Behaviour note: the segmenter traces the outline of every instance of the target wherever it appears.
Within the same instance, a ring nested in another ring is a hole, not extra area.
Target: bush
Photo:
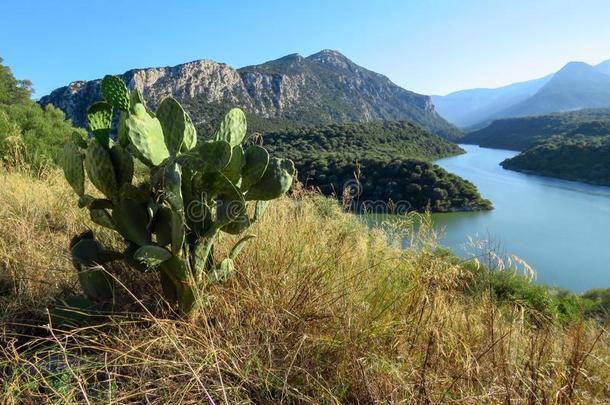
[[[0,60],[0,158],[5,166],[26,166],[37,172],[50,165],[58,164],[61,158],[63,145],[73,132],[78,132],[81,136],[86,133],[81,129],[76,129],[66,120],[62,111],[50,105],[42,108],[36,103],[29,99],[30,93],[29,82],[16,80],[8,68],[2,65]]]

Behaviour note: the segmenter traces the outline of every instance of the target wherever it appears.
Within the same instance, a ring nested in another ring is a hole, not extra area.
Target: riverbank
[[[495,210],[478,213],[454,213],[435,216],[438,231],[445,229],[440,242],[464,257],[475,254],[468,238],[481,241],[490,240],[498,251],[515,255],[529,263],[536,272],[538,282],[565,288],[578,293],[594,288],[610,286],[610,275],[607,271],[607,265],[610,261],[610,253],[607,248],[610,243],[610,237],[607,231],[610,227],[610,188],[590,185],[563,180],[530,175],[504,169],[498,164],[506,159],[515,156],[518,152],[484,148],[471,145],[461,145],[468,153],[463,155],[434,162],[442,167],[474,183],[482,194],[494,202]]]
[[[586,183],[606,186],[610,186],[610,136],[604,137],[587,137],[579,136],[570,138],[564,137],[555,137],[526,150],[514,157],[501,162],[502,166],[507,169],[528,173]]]
[[[526,401],[535,386],[536,398],[541,401],[606,402],[608,397],[610,346],[597,321],[584,319],[578,310],[565,320],[555,298],[543,294],[529,282],[506,273],[505,285],[527,294],[499,295],[488,289],[490,272],[483,267],[467,265],[438,247],[433,234],[424,229],[411,234],[409,249],[402,250],[397,232],[370,231],[331,200],[300,191],[271,205],[262,220],[251,228],[257,236],[236,260],[235,271],[226,283],[206,285],[202,314],[190,323],[177,319],[159,298],[153,274],[134,274],[121,267],[107,268],[122,281],[121,297],[114,316],[95,318],[87,327],[71,328],[53,322],[46,311],[79,290],[67,250],[71,235],[91,225],[86,215],[65,197],[71,194],[60,173],[51,172],[40,180],[23,173],[0,173],[0,272],[7,288],[0,294],[0,371],[0,402],[51,403],[195,402],[240,403],[362,403],[415,401],[419,403]],[[110,247],[119,243],[110,232],[95,229]],[[229,237],[219,243],[220,256],[232,243]],[[144,299],[135,303],[125,289]],[[407,231],[409,221],[398,224]]]

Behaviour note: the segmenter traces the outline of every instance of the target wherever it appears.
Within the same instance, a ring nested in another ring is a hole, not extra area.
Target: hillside
[[[207,60],[196,61],[172,67],[133,69],[121,75],[130,88],[138,88],[147,100],[160,100],[165,96],[172,95],[188,108],[196,125],[203,131],[206,127],[206,122],[218,117],[217,111],[225,111],[227,106],[239,106],[249,113],[262,119],[261,127],[267,120],[283,127],[348,122],[365,122],[385,120],[408,120],[423,126],[432,132],[450,139],[460,138],[461,133],[437,114],[429,97],[406,90],[392,83],[387,77],[360,67],[338,52],[328,49],[306,57],[294,54],[258,65],[235,69],[227,65]],[[99,80],[87,81],[77,81],[56,90],[39,100],[41,105],[52,104],[61,109],[78,126],[84,126],[85,111],[88,105],[100,99]],[[255,125],[252,129],[258,131],[262,129]]]
[[[297,167],[299,180],[309,187],[314,187],[327,195],[334,195],[342,199],[346,188],[350,198],[350,208],[359,211],[371,209],[403,212],[412,210],[423,211],[429,208],[435,212],[491,209],[491,202],[482,198],[474,185],[459,177],[449,173],[437,166],[425,161],[463,153],[461,148],[406,122],[362,124],[338,124],[320,127],[313,127],[267,133],[264,138],[265,144],[272,152],[292,159]],[[386,205],[389,200],[395,205]]]
[[[504,168],[518,171],[546,176],[578,181],[594,184],[610,186],[610,136],[600,137],[588,137],[579,136],[575,137],[554,137],[530,148],[518,155],[501,163]]]
[[[524,150],[539,142],[556,135],[571,137],[576,135],[597,136],[610,134],[610,109],[591,109],[579,111],[517,118],[508,118],[495,120],[487,127],[470,133],[464,138],[463,142],[492,148],[518,150]]]
[[[535,387],[535,398],[541,402],[607,403],[610,347],[603,326],[581,314],[602,318],[607,316],[609,292],[598,290],[581,297],[530,283],[529,279],[506,269],[481,267],[472,261],[466,263],[438,247],[425,217],[397,217],[387,230],[370,230],[353,215],[343,214],[335,202],[304,192],[274,202],[252,230],[256,236],[236,260],[234,272],[226,282],[206,285],[203,293],[206,300],[203,313],[191,322],[176,318],[161,299],[156,274],[136,272],[118,263],[105,267],[123,283],[113,316],[101,312],[86,327],[72,328],[49,322],[49,313],[71,295],[82,293],[69,254],[69,238],[90,226],[108,246],[123,246],[113,232],[91,223],[85,209],[78,208],[62,175],[55,171],[38,181],[27,174],[0,172],[0,286],[0,403],[81,403],[85,397],[92,403],[201,403],[205,397],[216,403],[407,403],[415,401],[421,403],[472,403],[527,402]],[[221,255],[230,249],[235,237],[222,238],[216,253]],[[408,234],[404,251],[391,229]],[[413,232],[413,220],[425,224]],[[144,300],[132,300],[133,293]]]
[[[467,131],[478,130],[487,126],[495,119],[546,114],[592,108],[601,108],[610,107],[610,59],[594,66],[581,62],[569,62],[558,71],[541,78],[492,89],[469,89],[456,92],[443,96],[433,96],[433,101],[438,112],[446,119]]]
[[[531,97],[519,103],[500,112],[497,116],[502,117],[527,116],[591,108],[610,107],[610,77],[594,67],[582,62],[571,62],[554,74],[552,78]]]
[[[496,88],[480,88],[463,90],[451,93],[445,96],[432,96],[432,98],[435,108],[442,117],[461,128],[468,128],[486,121],[508,107],[518,103],[526,99],[534,94],[545,84],[550,80],[551,74],[539,79],[523,82],[513,84]]]
[[[63,112],[51,105],[42,108],[30,99],[31,93],[31,83],[26,80],[17,80],[13,75],[9,67],[2,64],[2,58],[0,58],[0,165],[12,166],[25,164],[35,170],[42,170],[49,165],[57,163],[61,156],[65,140],[75,131],[84,135],[84,131],[73,128],[69,122],[65,120]]]
[[[599,289],[580,295],[534,283],[515,262],[504,262],[492,252],[481,248],[482,261],[461,259],[438,245],[429,214],[393,215],[383,226],[371,229],[365,217],[346,213],[337,202],[294,184],[291,195],[241,203],[240,190],[258,168],[259,181],[274,193],[276,176],[267,156],[252,166],[250,151],[262,150],[248,145],[244,156],[222,139],[231,169],[214,173],[210,165],[193,176],[192,165],[177,171],[171,157],[158,166],[133,160],[129,151],[140,153],[139,160],[152,150],[136,145],[130,132],[127,147],[102,145],[112,126],[110,115],[89,117],[99,131],[84,152],[64,149],[63,172],[51,165],[40,168],[9,150],[1,150],[0,174],[0,404],[236,403],[440,403],[607,402],[610,349],[603,324],[610,309],[610,291]],[[267,145],[297,155],[349,160],[362,154],[382,163],[383,174],[362,176],[364,191],[397,187],[392,180],[407,178],[419,196],[438,195],[432,207],[447,209],[448,189],[456,188],[457,197],[474,196],[472,187],[429,163],[399,158],[414,156],[425,159],[461,152],[459,148],[408,122],[388,123],[338,124],[266,135]],[[36,150],[52,160],[55,148],[45,147],[76,132],[53,106],[41,107],[29,100],[28,82],[14,81],[9,69],[0,69],[0,106],[28,105],[16,138],[25,143],[25,152]],[[205,250],[193,249],[183,225],[234,218],[236,206],[245,210],[248,232],[242,228],[209,238]],[[169,99],[157,112],[162,143],[155,141],[155,131],[143,130],[155,150],[175,144],[166,141],[187,133],[187,116]],[[164,203],[178,204],[196,186],[218,187],[209,200],[204,192],[195,196],[204,201],[179,212]],[[234,110],[221,136],[240,143],[246,131]],[[189,285],[196,310],[187,316],[171,303]],[[109,101],[121,103],[127,99],[126,89],[110,78]],[[125,121],[128,127],[147,117],[137,103]],[[182,162],[194,161],[211,143],[192,154],[179,153]],[[238,168],[239,186],[232,186],[235,165],[241,155],[247,162]],[[212,204],[215,209],[211,217],[198,216]],[[295,140],[293,144],[272,141],[283,137]],[[197,264],[206,269],[196,281]],[[180,249],[170,246],[177,234]]]

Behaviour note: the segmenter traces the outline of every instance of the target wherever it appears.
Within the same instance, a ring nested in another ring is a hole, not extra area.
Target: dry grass
[[[163,306],[148,305],[135,313],[116,316],[102,325],[70,330],[42,327],[27,329],[17,323],[47,323],[45,309],[53,298],[78,287],[67,253],[69,237],[87,227],[86,215],[74,207],[74,197],[56,172],[39,181],[20,174],[0,174],[0,273],[5,287],[4,298],[0,297],[2,326],[0,361],[0,402],[15,403],[383,403],[607,403],[610,399],[610,349],[607,335],[599,324],[588,320],[561,327],[548,321],[532,324],[519,308],[498,307],[486,294],[473,296],[463,293],[472,275],[461,266],[435,253],[434,237],[424,228],[412,237],[412,247],[404,252],[386,232],[372,232],[323,198],[305,194],[273,204],[252,231],[258,236],[237,261],[237,270],[226,284],[210,286],[201,316],[191,324],[163,316]],[[24,337],[26,333],[39,335],[35,338]],[[138,288],[131,279],[128,288]]]

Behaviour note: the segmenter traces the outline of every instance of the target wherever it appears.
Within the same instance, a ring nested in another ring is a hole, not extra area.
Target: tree
[[[30,80],[18,80],[14,77],[10,68],[2,64],[3,60],[0,56],[0,104],[11,104],[24,102],[30,99],[31,93],[32,92]]]

